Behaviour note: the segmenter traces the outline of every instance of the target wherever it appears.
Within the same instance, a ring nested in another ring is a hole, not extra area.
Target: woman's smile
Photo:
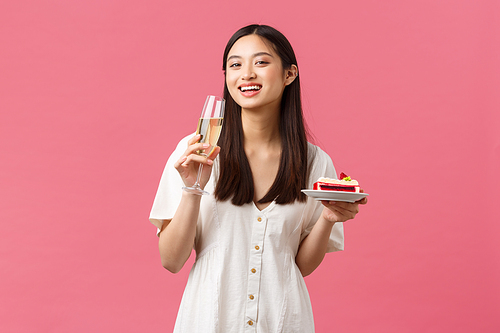
[[[243,96],[247,97],[251,97],[254,96],[260,92],[262,87],[260,84],[250,83],[247,83],[240,85],[238,88]]]

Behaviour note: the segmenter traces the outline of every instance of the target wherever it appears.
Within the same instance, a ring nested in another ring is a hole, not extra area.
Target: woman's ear
[[[292,83],[298,76],[298,69],[296,65],[292,64],[290,68],[285,71],[285,86],[286,86]]]

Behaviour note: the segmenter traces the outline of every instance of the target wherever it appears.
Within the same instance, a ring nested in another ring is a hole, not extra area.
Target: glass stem
[[[197,175],[196,183],[195,181],[194,187],[200,187],[200,183],[199,182],[200,180],[203,167],[203,165],[204,164],[200,163]]]

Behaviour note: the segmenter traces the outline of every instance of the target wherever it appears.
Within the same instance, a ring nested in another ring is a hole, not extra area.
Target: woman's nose
[[[256,78],[256,74],[255,73],[251,67],[248,67],[244,69],[241,74],[242,79],[247,80],[251,79],[255,79]]]

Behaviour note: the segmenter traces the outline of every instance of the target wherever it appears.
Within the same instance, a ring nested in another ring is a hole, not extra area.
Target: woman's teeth
[[[261,86],[260,86],[254,85],[256,86],[248,86],[240,87],[241,92],[242,91],[255,90],[260,90],[261,88]]]

